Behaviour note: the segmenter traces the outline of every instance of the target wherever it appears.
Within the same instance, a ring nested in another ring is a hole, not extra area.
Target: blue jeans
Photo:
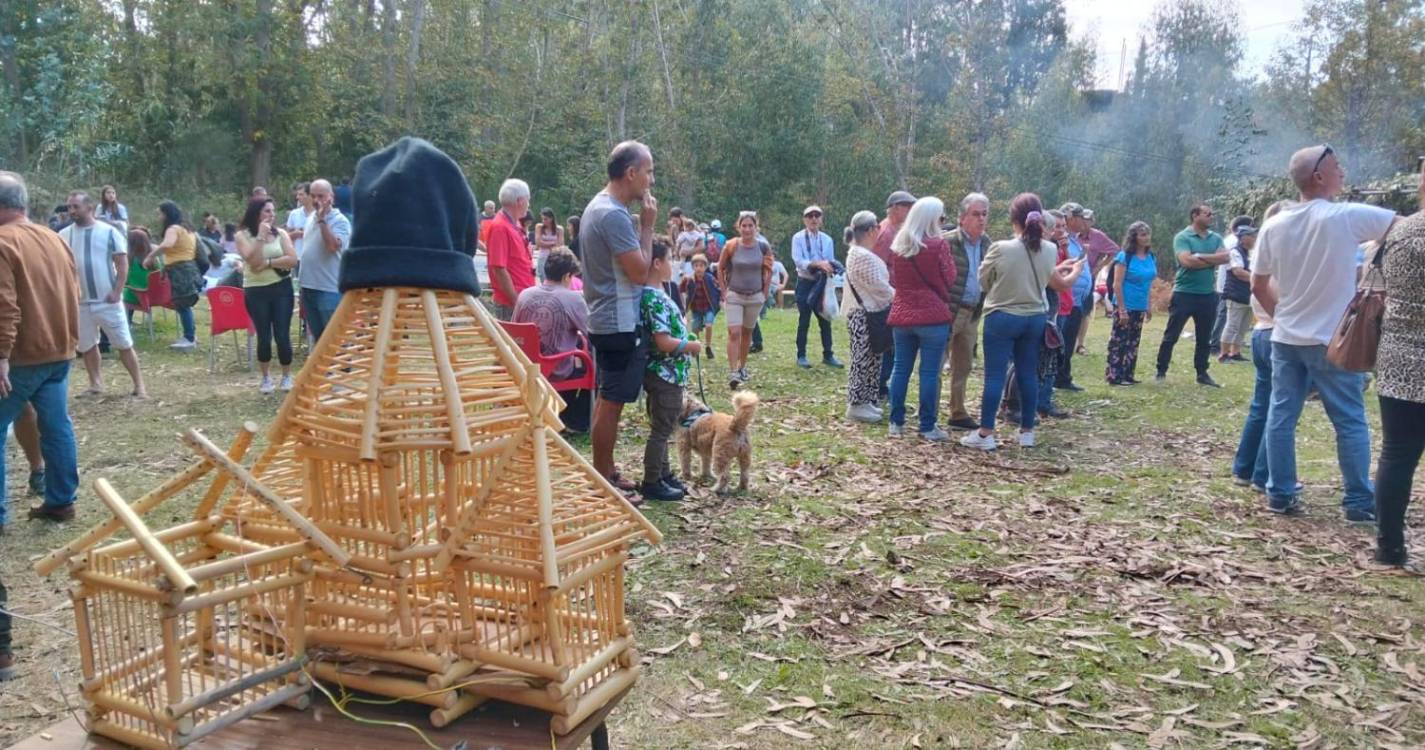
[[[1310,386],[1315,386],[1336,433],[1338,461],[1345,489],[1342,505],[1347,509],[1374,510],[1374,489],[1369,476],[1371,445],[1363,395],[1364,375],[1340,369],[1326,360],[1324,345],[1298,346],[1272,342],[1272,395],[1266,423],[1265,442],[1269,472],[1267,490],[1273,507],[1282,507],[1292,501],[1297,483],[1295,444],[1296,427]]]
[[[1272,398],[1272,329],[1253,330],[1251,342],[1252,360],[1255,367],[1255,384],[1251,402],[1231,471],[1235,477],[1249,481],[1256,487],[1266,487],[1269,475],[1264,434]]]
[[[21,412],[25,403],[32,403],[38,416],[41,453],[45,461],[45,481],[44,506],[53,508],[69,506],[75,502],[78,487],[77,450],[72,424],[67,409],[69,360],[49,364],[30,366],[13,366],[10,370],[11,394],[0,402],[0,435],[7,435],[8,429]],[[0,524],[6,523],[7,503],[5,483],[0,480]],[[6,450],[0,448],[0,478],[5,476]]]
[[[920,433],[930,432],[936,428],[940,390],[940,374],[944,352],[949,340],[950,324],[891,328],[895,345],[895,362],[890,384],[890,397],[891,409],[889,420],[891,424],[905,425],[905,404],[911,372],[918,353],[920,357],[918,418]]]
[[[196,329],[193,311],[191,307],[188,307],[175,310],[180,324],[183,338],[191,342],[196,342]]]
[[[891,348],[884,352],[881,356],[881,362],[879,376],[879,393],[884,397],[888,397],[889,393],[889,384],[894,367],[895,357],[894,343]]]
[[[983,318],[983,338],[985,369],[985,383],[980,415],[981,425],[988,430],[993,430],[1004,388],[1009,362],[1014,361],[1019,389],[1022,429],[1029,430],[1035,426],[1040,387],[1037,376],[1039,351],[1042,344],[1046,319],[1045,315],[1020,316],[1001,311],[993,311]]]
[[[303,287],[300,291],[301,300],[308,327],[314,341],[318,341],[333,316],[342,296],[339,292],[330,292]]]

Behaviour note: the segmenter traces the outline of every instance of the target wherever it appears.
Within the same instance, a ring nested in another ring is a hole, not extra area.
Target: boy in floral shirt
[[[652,247],[652,264],[640,301],[640,318],[651,339],[651,352],[643,381],[649,414],[650,434],[644,452],[644,480],[639,490],[643,497],[652,500],[677,501],[685,497],[686,489],[672,473],[668,460],[668,444],[676,427],[682,408],[684,389],[688,386],[690,358],[700,355],[702,344],[690,333],[676,305],[660,286],[671,279],[673,267],[667,242],[655,241]]]

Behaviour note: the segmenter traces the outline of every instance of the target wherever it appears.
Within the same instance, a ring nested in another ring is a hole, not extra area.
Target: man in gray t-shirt
[[[584,266],[584,296],[589,308],[589,339],[595,350],[598,390],[594,419],[590,432],[594,467],[622,491],[632,491],[636,485],[619,477],[613,462],[613,451],[623,405],[638,400],[648,356],[646,336],[639,326],[639,301],[651,262],[652,232],[657,219],[657,202],[650,191],[654,182],[652,153],[644,144],[628,140],[612,149],[607,165],[608,183],[589,203],[582,214],[578,239]],[[642,203],[637,231],[627,205],[637,200]]]

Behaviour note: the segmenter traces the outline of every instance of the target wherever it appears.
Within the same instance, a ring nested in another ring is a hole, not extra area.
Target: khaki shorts
[[[99,343],[101,328],[107,335],[110,343],[115,349],[126,350],[133,347],[133,342],[122,302],[110,303],[100,303],[79,304],[79,327],[78,348],[79,352],[87,352]]]
[[[755,327],[758,321],[760,312],[767,296],[761,293],[748,295],[729,290],[723,302],[723,308],[729,328],[736,327],[751,329]]]

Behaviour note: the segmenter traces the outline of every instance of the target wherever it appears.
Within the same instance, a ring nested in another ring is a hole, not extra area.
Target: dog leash
[[[707,399],[705,394],[702,370],[702,355],[700,352],[699,356],[694,357],[696,363],[696,367],[698,386],[698,391],[700,400],[703,404],[707,404]]]

